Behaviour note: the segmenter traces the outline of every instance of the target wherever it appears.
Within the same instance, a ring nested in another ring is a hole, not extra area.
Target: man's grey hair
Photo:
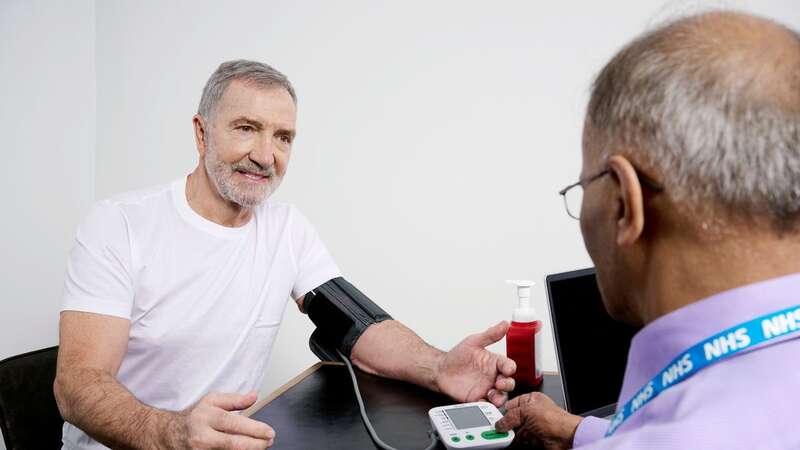
[[[210,120],[214,114],[217,103],[232,80],[238,80],[264,88],[271,88],[278,87],[286,89],[296,104],[297,100],[296,95],[291,83],[285,75],[267,64],[259,62],[241,59],[223,62],[210,77],[204,88],[198,109],[198,114],[206,120]]]
[[[779,231],[800,229],[800,35],[774,22],[739,13],[712,11],[668,23],[643,35],[623,48],[600,72],[593,84],[586,119],[605,156],[629,153],[632,160],[661,180],[670,196],[698,212],[724,211],[739,217],[765,219]]]

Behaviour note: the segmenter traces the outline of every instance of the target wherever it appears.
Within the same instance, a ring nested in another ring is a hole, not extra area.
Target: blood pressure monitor
[[[440,439],[448,449],[498,449],[508,447],[514,438],[513,430],[501,433],[494,430],[494,425],[502,416],[498,409],[493,405],[487,402],[474,402],[461,404],[438,407],[429,410],[429,418]]]

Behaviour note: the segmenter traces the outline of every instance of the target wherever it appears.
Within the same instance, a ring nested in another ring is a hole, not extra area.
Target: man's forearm
[[[65,420],[80,428],[100,443],[115,449],[148,449],[179,448],[177,437],[183,434],[179,413],[172,413],[148,406],[138,400],[109,373],[101,370],[87,368],[70,370],[58,375],[55,385],[56,398],[61,412]]]
[[[361,336],[354,347],[351,356],[352,361],[361,369],[369,373],[410,382],[435,391],[440,391],[436,383],[437,365],[443,352],[427,344],[414,332],[396,320],[388,320],[370,326]]]

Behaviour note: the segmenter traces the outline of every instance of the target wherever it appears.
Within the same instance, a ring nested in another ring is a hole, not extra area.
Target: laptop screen
[[[560,375],[562,379],[567,410],[574,414],[603,416],[613,413],[621,388],[631,339],[638,329],[613,320],[606,311],[596,283],[595,270],[591,268],[582,270],[551,275],[546,278],[547,289]]]

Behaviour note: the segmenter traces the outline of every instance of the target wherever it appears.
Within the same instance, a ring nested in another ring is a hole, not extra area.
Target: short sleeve
[[[119,207],[106,201],[102,201],[96,204],[78,228],[74,245],[68,257],[64,294],[61,311],[81,311],[108,315],[130,319],[134,295],[132,277],[132,253],[128,227],[122,211]]]
[[[292,297],[296,299],[301,297],[313,289],[326,282],[341,275],[340,271],[312,224],[296,208],[292,207],[291,218],[291,241],[294,260],[296,266],[297,274],[292,291]]]

